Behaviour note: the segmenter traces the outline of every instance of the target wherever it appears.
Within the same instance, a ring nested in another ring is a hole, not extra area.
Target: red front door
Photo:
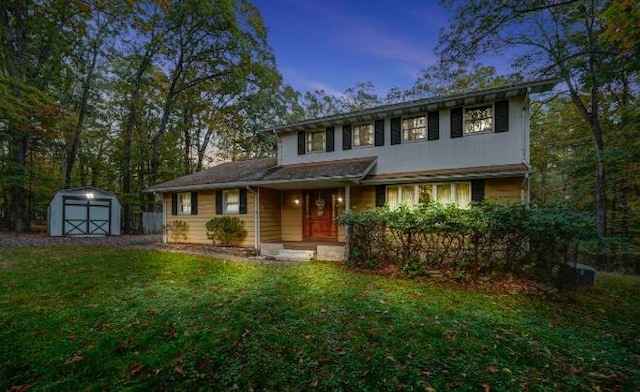
[[[337,239],[337,227],[334,221],[335,192],[332,190],[313,190],[304,192],[303,220],[304,234],[305,239]]]

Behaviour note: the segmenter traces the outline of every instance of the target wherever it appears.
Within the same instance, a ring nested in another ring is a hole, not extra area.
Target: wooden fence
[[[142,217],[142,230],[143,234],[159,234],[163,232],[162,217],[162,212],[143,212]]]

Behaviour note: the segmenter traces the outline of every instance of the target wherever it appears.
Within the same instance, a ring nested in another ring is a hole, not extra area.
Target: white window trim
[[[401,124],[402,142],[412,143],[413,142],[419,142],[424,141],[428,139],[428,117],[426,113],[422,115],[418,115],[407,117],[403,117],[401,120]],[[424,118],[423,137],[414,139],[406,139],[405,134],[404,121],[417,118],[421,118],[420,117]]]
[[[306,152],[311,154],[316,153],[321,153],[326,152],[326,132],[325,130],[321,130],[319,131],[307,131],[305,137],[306,135]],[[321,150],[311,150],[312,142],[311,143],[312,135],[317,133],[322,133],[323,135],[323,146]]]
[[[222,199],[223,205],[223,214],[238,215],[240,212],[240,193],[239,189],[230,189],[228,190],[224,190]],[[231,193],[236,193],[237,195],[237,211],[233,212],[228,212],[227,195]]]
[[[375,141],[375,124],[371,123],[362,123],[358,124],[352,125],[351,136],[352,148],[366,148],[371,147],[374,145]],[[356,145],[355,141],[356,139],[356,135],[355,128],[358,127],[362,126],[366,126],[368,125],[370,127],[371,131],[371,143],[369,144],[360,144]]]
[[[470,136],[487,134],[495,132],[495,102],[493,102],[489,105],[485,104],[475,105],[463,108],[463,136]],[[492,125],[491,130],[475,132],[469,132],[471,133],[466,132],[466,122],[467,124],[466,115],[467,110],[472,110],[484,107],[489,106],[491,107],[491,113]]]
[[[176,195],[177,199],[177,215],[191,215],[192,203],[192,197],[191,192],[181,192]],[[183,207],[187,205],[182,203],[183,195],[187,195],[189,200],[188,209],[188,211],[184,211]]]

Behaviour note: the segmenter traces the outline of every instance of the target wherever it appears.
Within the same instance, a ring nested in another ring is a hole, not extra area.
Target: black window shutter
[[[299,133],[298,131],[298,155],[303,155],[305,154],[305,150],[306,134],[304,131],[300,131]]]
[[[509,100],[503,100],[495,102],[495,133],[504,132],[509,132]]]
[[[386,189],[385,185],[377,185],[375,191],[375,197],[376,207],[380,207],[385,205],[386,199]]]
[[[223,214],[223,192],[221,191],[216,191],[215,194],[215,205],[216,203],[215,210],[217,215],[219,215]]]
[[[334,135],[335,131],[334,127],[327,127],[325,131],[326,151],[327,152],[333,152],[334,150]]]
[[[472,201],[477,202],[481,202],[484,200],[485,190],[485,180],[483,179],[475,179],[471,181],[471,197]]]
[[[401,127],[401,119],[400,117],[396,117],[391,119],[391,145],[396,145],[401,143],[402,136],[401,133],[402,132]]]
[[[173,193],[171,194],[172,202],[172,215],[177,215],[178,205],[178,200],[177,193]]]
[[[343,150],[350,150],[352,147],[352,126],[350,125],[344,125],[343,128],[342,138],[343,146]]]
[[[451,125],[451,138],[463,137],[463,108],[455,108],[455,109],[451,109],[450,113]]]
[[[239,213],[242,214],[247,214],[247,190],[245,189],[240,189],[239,192]]]
[[[198,213],[198,193],[196,192],[191,192],[191,215],[197,215]]]
[[[428,140],[438,140],[439,138],[439,111],[433,111],[428,113]]]
[[[384,120],[377,120],[375,121],[374,132],[374,145],[377,146],[383,146],[384,144]]]

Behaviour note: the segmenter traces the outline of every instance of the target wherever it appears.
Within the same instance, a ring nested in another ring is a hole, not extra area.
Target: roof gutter
[[[363,185],[379,185],[404,184],[426,182],[458,180],[462,180],[482,178],[490,178],[511,177],[519,175],[525,175],[530,172],[526,170],[522,170],[518,171],[499,172],[487,173],[454,174],[444,175],[425,176],[413,177],[402,177],[390,179],[389,178],[376,180],[364,180],[359,183]]]
[[[253,186],[276,185],[281,185],[309,182],[317,182],[350,181],[359,182],[363,175],[359,175],[345,176],[318,177],[284,180],[274,180],[243,182],[233,182],[214,184],[203,184],[188,186],[180,186],[156,188],[148,188],[142,191],[145,192],[158,192],[162,193],[171,192],[194,191],[199,190],[210,190],[234,188],[243,188]]]

